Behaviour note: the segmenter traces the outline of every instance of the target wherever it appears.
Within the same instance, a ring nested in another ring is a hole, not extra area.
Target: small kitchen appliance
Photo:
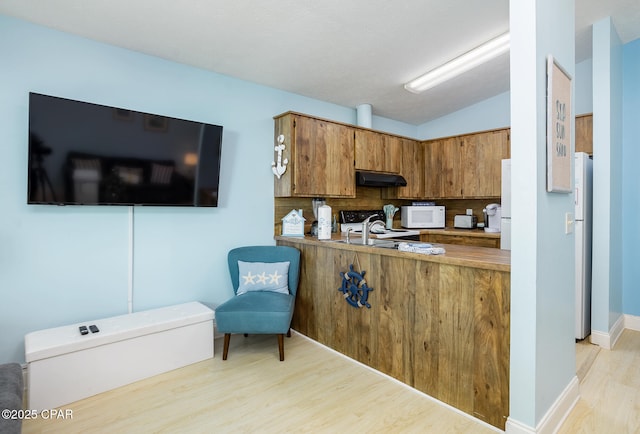
[[[405,228],[445,228],[445,206],[401,206],[401,226]]]
[[[485,232],[500,232],[501,228],[501,208],[500,204],[493,203],[488,205],[483,209],[484,219],[484,228]]]
[[[477,224],[477,217],[474,215],[454,215],[454,228],[467,229],[472,229],[476,228]]]

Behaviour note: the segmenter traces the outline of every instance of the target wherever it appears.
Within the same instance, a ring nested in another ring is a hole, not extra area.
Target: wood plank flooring
[[[613,350],[600,350],[595,357],[592,365],[580,383],[581,398],[560,429],[559,434],[579,433],[584,434],[595,434],[606,433],[611,434],[640,433],[640,331],[625,330],[617,342]]]
[[[285,339],[285,362],[279,362],[276,336],[232,336],[228,362],[221,361],[221,342],[217,341],[215,358],[126,386],[62,407],[73,411],[73,420],[26,420],[23,425],[23,433],[220,433],[390,433],[491,433],[497,430],[443,405],[420,393],[330,351],[294,333],[290,339]],[[640,433],[640,332],[625,330],[613,351],[602,350],[585,342],[577,344],[577,363],[582,397],[558,433]]]
[[[46,420],[24,421],[23,433],[287,433],[481,433],[494,433],[498,430],[437,402],[410,388],[316,344],[294,332],[291,338],[285,338],[285,362],[279,362],[276,336],[232,336],[228,360],[221,361],[222,342],[216,340],[216,353],[214,359],[202,362],[85,399],[63,407],[73,410],[73,420]]]

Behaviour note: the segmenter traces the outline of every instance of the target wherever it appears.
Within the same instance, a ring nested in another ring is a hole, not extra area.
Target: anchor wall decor
[[[274,149],[277,153],[277,164],[274,160],[271,165],[274,174],[279,180],[285,172],[287,168],[288,160],[287,158],[282,159],[282,155],[285,148],[284,142],[285,136],[281,134],[277,138],[278,145],[276,145]]]

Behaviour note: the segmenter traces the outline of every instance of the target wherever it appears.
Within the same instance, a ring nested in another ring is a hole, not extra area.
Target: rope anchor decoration
[[[364,277],[366,271],[362,271],[361,273],[354,271],[354,265],[350,264],[348,273],[340,272],[342,279],[342,284],[339,289],[348,303],[352,306],[358,308],[365,306],[370,309],[372,307],[368,302],[368,293],[374,289],[367,286],[367,283]]]

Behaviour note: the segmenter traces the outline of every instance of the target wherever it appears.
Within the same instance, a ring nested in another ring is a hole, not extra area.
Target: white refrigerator
[[[511,169],[511,159],[502,159],[501,184],[501,230],[500,249],[511,250]]]
[[[575,212],[575,278],[576,282],[575,293],[576,302],[575,311],[576,315],[575,322],[575,339],[583,339],[591,333],[591,294],[592,260],[592,207],[593,163],[588,154],[579,152],[575,154],[575,183],[574,190]]]

